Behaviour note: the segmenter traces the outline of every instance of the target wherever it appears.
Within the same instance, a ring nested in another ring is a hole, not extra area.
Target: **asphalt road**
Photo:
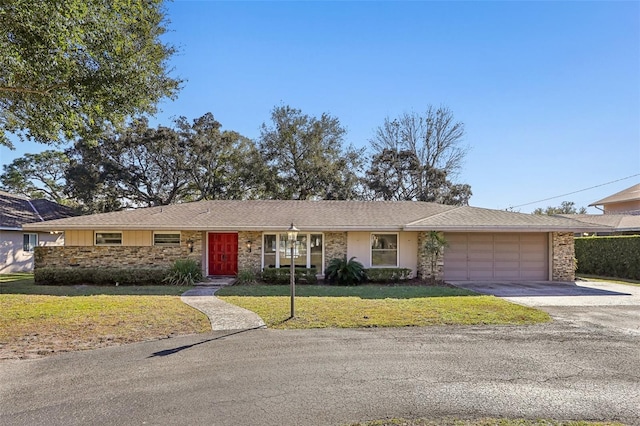
[[[233,334],[221,332],[136,344],[25,361],[0,362],[0,425],[120,425],[124,424],[257,425],[340,425],[363,420],[390,417],[424,417],[435,419],[450,416],[473,418],[486,416],[567,419],[618,420],[630,425],[640,425],[640,336],[595,326],[560,322],[526,327],[441,327],[386,329],[280,331],[274,330],[252,330]]]

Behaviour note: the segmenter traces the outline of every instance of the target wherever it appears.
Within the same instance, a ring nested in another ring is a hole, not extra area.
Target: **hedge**
[[[34,280],[36,284],[43,285],[78,285],[82,284],[103,285],[161,285],[168,273],[168,269],[162,268],[50,268],[38,268],[34,270]]]
[[[634,235],[632,236],[592,237],[583,237],[575,238],[575,254],[578,265],[577,273],[640,280],[640,235]]]
[[[370,268],[365,270],[368,282],[379,283],[387,283],[401,281],[409,279],[411,274],[411,269],[407,268]]]
[[[290,282],[290,268],[265,268],[262,273],[262,280],[267,283],[274,284],[285,284]],[[303,280],[307,284],[317,284],[317,268],[302,268],[296,267],[294,270],[296,283]]]

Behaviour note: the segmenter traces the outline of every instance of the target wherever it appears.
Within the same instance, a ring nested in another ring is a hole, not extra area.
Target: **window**
[[[122,245],[122,232],[95,232],[95,245]]]
[[[24,234],[23,235],[23,251],[31,253],[35,250],[33,249],[38,246],[38,234],[26,233]]]
[[[397,267],[398,263],[398,234],[371,234],[371,265],[374,267]]]
[[[180,232],[155,232],[154,235],[154,242],[153,242],[155,246],[166,246],[170,247],[175,246],[180,246],[180,240],[181,236]]]
[[[299,233],[294,248],[293,258],[295,266],[309,268],[314,267],[321,273],[323,270],[323,234],[315,234]],[[265,234],[263,237],[263,268],[271,268],[290,267],[291,263],[291,247],[285,232],[280,234]]]

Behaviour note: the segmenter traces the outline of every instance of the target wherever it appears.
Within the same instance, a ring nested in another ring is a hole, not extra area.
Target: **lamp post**
[[[290,293],[291,303],[290,318],[294,318],[295,314],[295,277],[294,250],[294,246],[297,240],[297,236],[299,229],[296,228],[292,222],[290,227],[287,232],[288,240],[290,244],[291,248],[290,279]]]

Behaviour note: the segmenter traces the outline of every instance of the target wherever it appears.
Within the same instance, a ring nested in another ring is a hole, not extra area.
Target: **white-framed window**
[[[31,253],[34,252],[34,248],[38,246],[38,235],[34,233],[26,233],[24,234],[23,235],[23,251]]]
[[[319,274],[323,272],[324,264],[324,238],[322,233],[298,233],[297,239],[294,249],[293,255],[294,265],[299,267],[316,268]],[[291,263],[291,246],[287,238],[287,233],[265,233],[263,236],[263,268],[271,268],[290,267]]]
[[[122,245],[122,232],[115,232],[112,231],[108,232],[95,232],[95,245],[99,246],[102,245]]]
[[[371,267],[398,267],[398,233],[371,233]]]
[[[181,235],[179,231],[156,231],[153,235],[153,242],[154,246],[180,247],[180,243]]]

